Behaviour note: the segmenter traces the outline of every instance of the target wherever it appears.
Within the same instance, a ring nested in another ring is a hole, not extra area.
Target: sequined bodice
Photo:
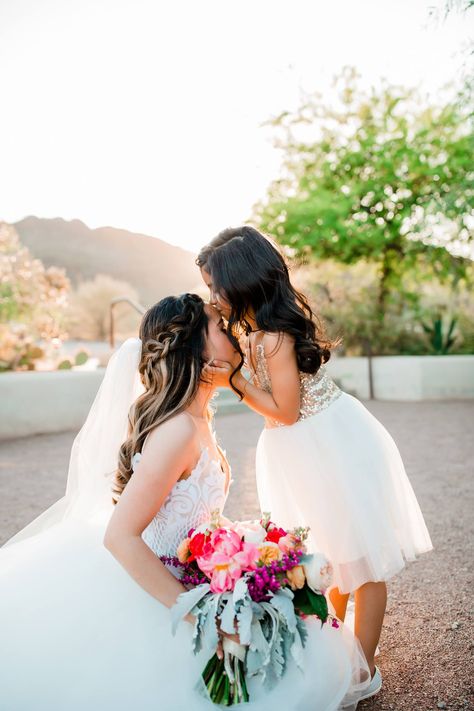
[[[316,374],[300,372],[300,410],[298,421],[306,419],[325,409],[343,393],[328,374],[325,368],[321,366]],[[260,342],[256,347],[256,355],[255,370],[253,377],[260,388],[268,392],[272,392],[271,382],[264,351],[264,345]],[[285,426],[278,421],[270,418],[266,418],[267,427]]]
[[[160,509],[142,534],[143,541],[158,555],[175,556],[178,546],[187,535],[189,530],[197,527],[210,520],[212,512],[216,510],[222,511],[227,497],[227,477],[217,460],[210,457],[208,447],[203,447],[199,460],[189,476],[185,479],[177,481],[163,503]],[[134,458],[134,466],[138,463],[140,455],[136,454]]]

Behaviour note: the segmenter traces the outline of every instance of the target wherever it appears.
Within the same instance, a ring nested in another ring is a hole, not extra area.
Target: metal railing
[[[122,303],[126,303],[130,306],[141,315],[142,315],[146,312],[146,308],[139,303],[134,301],[127,297],[118,297],[111,300],[110,305],[109,315],[110,321],[110,336],[109,340],[111,348],[114,349],[115,347],[115,308],[118,304]]]

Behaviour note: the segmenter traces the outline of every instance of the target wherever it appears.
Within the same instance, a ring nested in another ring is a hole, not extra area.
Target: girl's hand
[[[206,364],[203,368],[203,371],[212,377],[212,383],[217,387],[230,387],[230,376],[234,370],[234,366],[228,362],[217,360],[213,360],[210,364]]]

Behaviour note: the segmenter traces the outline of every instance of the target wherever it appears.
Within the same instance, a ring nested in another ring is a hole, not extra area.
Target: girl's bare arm
[[[277,420],[285,425],[294,424],[298,419],[300,408],[300,381],[293,338],[287,334],[267,333],[263,339],[264,352],[272,388],[272,394],[267,392],[254,385],[244,377],[242,373],[238,373],[233,380],[236,387],[244,393],[243,401],[252,409],[265,417]],[[221,386],[230,387],[229,377],[233,368],[228,364],[221,361],[214,361],[209,370],[216,380],[216,384]]]

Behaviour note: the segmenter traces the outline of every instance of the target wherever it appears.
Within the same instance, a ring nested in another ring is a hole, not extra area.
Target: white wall
[[[79,429],[84,422],[105,373],[105,367],[94,371],[80,370],[82,371],[17,372],[0,374],[0,440],[46,433],[51,433]],[[240,404],[235,394],[227,389],[222,389],[216,401],[216,406],[221,414],[247,408]]]
[[[104,369],[93,371],[16,372],[0,374],[0,440],[17,437],[79,429],[83,423],[103,377]],[[474,356],[395,356],[377,357],[373,359],[375,399],[403,401],[474,398]],[[332,358],[327,365],[328,372],[338,380],[342,388],[362,399],[367,399],[369,394],[367,358]],[[233,411],[247,408],[230,393],[225,392],[220,395],[217,401],[220,412]]]
[[[382,356],[373,358],[373,371],[374,395],[376,399],[405,401],[474,398],[474,356],[468,355],[444,356]],[[339,381],[342,388],[365,400],[369,394],[368,362],[366,358],[332,358],[327,365],[328,372]]]
[[[0,374],[0,439],[4,439],[42,433],[47,433],[79,429],[83,424],[103,377],[105,369],[93,371],[14,372]]]

